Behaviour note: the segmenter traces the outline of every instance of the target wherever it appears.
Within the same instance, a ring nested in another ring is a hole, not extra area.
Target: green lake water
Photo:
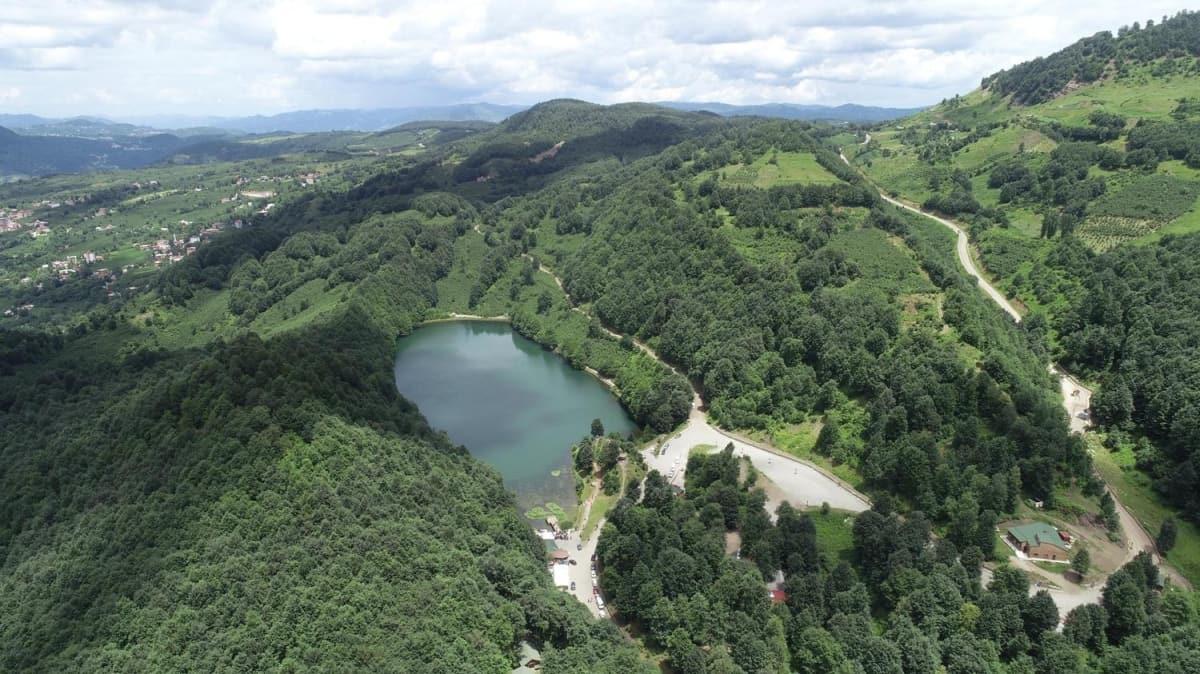
[[[523,508],[549,501],[558,503],[571,512],[575,497],[570,465],[570,446],[589,433],[591,421],[600,417],[607,431],[630,432],[635,425],[605,386],[587,373],[572,368],[565,360],[513,331],[509,325],[499,322],[457,321],[427,324],[401,340],[395,362],[395,379],[398,392],[416,404],[434,429],[444,430],[453,442],[463,445],[477,458],[497,468]]]

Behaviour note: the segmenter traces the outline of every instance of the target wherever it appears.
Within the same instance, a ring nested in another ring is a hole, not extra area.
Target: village
[[[80,279],[102,283],[106,297],[111,298],[134,291],[135,286],[118,288],[117,283],[123,276],[139,269],[159,269],[179,262],[196,253],[201,245],[228,229],[240,229],[252,225],[252,217],[270,215],[276,207],[280,188],[310,188],[318,184],[323,174],[309,170],[275,176],[262,175],[254,176],[238,175],[231,181],[232,193],[218,199],[228,215],[203,222],[182,218],[170,226],[160,226],[158,239],[146,240],[142,229],[127,225],[129,215],[140,207],[186,193],[200,193],[218,188],[200,185],[183,188],[165,188],[159,179],[139,180],[105,190],[120,190],[123,200],[80,212],[82,208],[100,197],[105,192],[80,192],[0,207],[0,234],[29,235],[27,241],[47,240],[58,254],[48,260],[34,251],[47,249],[35,248],[23,257],[36,256],[34,264],[24,269],[10,267],[8,281],[17,289],[24,288],[37,293]],[[3,311],[3,318],[27,317],[36,306],[28,293],[19,293],[17,301]],[[211,216],[213,203],[193,202],[191,210]],[[129,251],[141,252],[143,262]],[[85,230],[72,223],[89,224]],[[106,263],[106,258],[115,258],[117,263]],[[176,209],[182,215],[188,215],[185,209]]]

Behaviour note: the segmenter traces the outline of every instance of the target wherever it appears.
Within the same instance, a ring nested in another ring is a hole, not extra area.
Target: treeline
[[[1152,153],[1157,160],[1175,159],[1185,161],[1190,168],[1200,168],[1200,122],[1183,120],[1169,122],[1163,121],[1141,120],[1129,133],[1126,145],[1130,152]]]
[[[1112,68],[1119,73],[1127,64],[1148,62],[1165,57],[1194,57],[1200,55],[1200,13],[1183,11],[1172,17],[1164,17],[1159,23],[1149,19],[1143,28],[1138,22],[1121,28],[1115,36],[1107,31],[1100,32],[1046,57],[1040,57],[983,78],[981,86],[1003,96],[1011,95],[1014,102],[1025,105],[1032,105],[1049,100],[1062,93],[1070,82],[1089,83],[1101,78]]]
[[[1103,382],[1091,405],[1097,422],[1111,428],[1144,434],[1153,442],[1137,442],[1137,465],[1150,474],[1159,490],[1180,507],[1189,519],[1200,519],[1200,379],[1200,347],[1194,338],[1200,321],[1200,236],[1167,237],[1154,246],[1124,247],[1094,258],[1088,267],[1070,270],[1082,278],[1083,291],[1072,298],[1071,308],[1056,320],[1065,365]]]
[[[676,496],[657,471],[648,475],[643,494],[629,493],[614,509],[600,540],[601,583],[621,620],[635,624],[651,645],[663,651],[672,670],[684,674],[715,672],[765,672],[902,674],[1000,672],[1071,673],[1189,671],[1200,664],[1196,595],[1176,589],[1163,591],[1154,564],[1145,552],[1106,581],[1100,604],[1085,604],[1062,617],[1046,589],[1033,593],[1023,572],[1002,564],[984,587],[980,543],[991,549],[995,522],[980,522],[966,530],[955,524],[946,538],[934,538],[930,521],[918,510],[900,518],[883,499],[853,520],[850,562],[824,549],[813,516],[782,504],[771,521],[753,470],[726,451],[689,457],[684,494]],[[741,541],[735,552],[726,543],[727,537]],[[778,590],[768,596],[766,581]]]

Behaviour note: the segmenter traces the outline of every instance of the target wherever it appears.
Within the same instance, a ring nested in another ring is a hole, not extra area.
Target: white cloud
[[[557,96],[575,96],[603,102],[626,100],[718,100],[747,103],[774,101],[919,105],[968,90],[985,74],[1066,45],[1084,35],[1176,11],[1173,4],[1152,0],[1131,7],[1123,0],[1098,0],[1080,12],[1076,3],[1017,0],[994,2],[815,0],[809,2],[645,0],[508,2],[479,0],[449,2],[369,0],[9,0],[0,7],[0,81],[21,93],[18,101],[43,114],[141,114],[157,112],[208,114],[270,113],[293,107],[378,106],[485,100],[526,103]],[[18,97],[0,98],[11,107]]]

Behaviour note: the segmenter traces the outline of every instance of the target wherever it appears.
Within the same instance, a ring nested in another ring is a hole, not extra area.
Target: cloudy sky
[[[672,0],[520,1],[429,0],[414,2],[366,0],[3,0],[0,4],[0,111],[53,115],[102,114],[116,117],[158,114],[239,115],[307,108],[358,108],[467,102],[528,103],[566,95],[599,102],[680,100],[740,103],[780,102],[917,106],[974,88],[982,75],[1069,44],[1081,36],[1178,11],[1179,2],[1096,0],[1087,3],[1016,0],[976,2],[842,0],[682,2]]]

